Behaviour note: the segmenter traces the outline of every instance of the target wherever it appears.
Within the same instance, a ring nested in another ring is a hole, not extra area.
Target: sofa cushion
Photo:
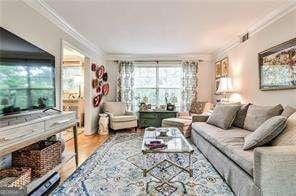
[[[296,108],[290,107],[292,106],[285,106],[283,111],[281,115],[287,117],[285,118],[289,118],[292,114],[296,112]]]
[[[296,112],[290,116],[287,120],[286,125],[286,127],[282,133],[271,142],[271,145],[276,146],[281,146],[296,145]]]
[[[251,132],[243,129],[234,127],[228,130],[225,130],[218,127],[213,126],[204,122],[196,122],[192,124],[192,130],[199,134],[214,146],[227,156],[238,165],[251,176],[253,175],[253,150],[245,151],[243,150],[244,138],[247,135],[251,133]]]
[[[257,147],[261,146],[270,142],[271,141],[281,133],[285,127],[286,123],[286,117],[282,116],[276,116],[271,118],[266,121],[261,125],[253,132],[245,137],[245,140],[243,148],[244,150],[248,150]]]
[[[121,115],[123,116],[113,116],[111,119],[111,121],[116,122],[124,122],[137,120],[137,117],[135,116]]]
[[[214,109],[212,115],[208,118],[207,123],[210,124],[214,125],[223,129],[229,129],[231,126],[237,113],[241,106],[239,105],[231,105],[217,104]]]
[[[241,106],[241,107],[237,113],[237,114],[234,120],[232,125],[236,127],[243,128],[244,128],[244,123],[247,113],[248,109],[251,104],[249,103],[250,104],[245,104]]]
[[[121,102],[105,102],[104,105],[104,111],[112,114],[116,116],[119,115],[124,115],[126,111],[125,106],[125,104]]]
[[[277,116],[281,114],[283,110],[283,107],[279,104],[280,105],[272,106],[266,106],[250,105],[248,109],[244,124],[244,129],[246,129],[250,131],[254,131],[263,123],[268,119],[274,116]]]

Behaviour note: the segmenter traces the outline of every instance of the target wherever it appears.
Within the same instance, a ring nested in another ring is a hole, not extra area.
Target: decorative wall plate
[[[103,81],[106,82],[108,80],[108,76],[107,72],[105,72],[102,77],[103,77]]]
[[[97,78],[101,79],[102,78],[104,73],[105,73],[105,68],[102,64],[101,66],[99,66],[96,72]]]
[[[97,65],[94,63],[92,63],[91,68],[92,71],[96,71],[96,69]]]
[[[102,88],[102,93],[103,95],[107,95],[109,92],[109,84],[107,83],[103,85]]]
[[[94,97],[93,102],[94,107],[98,107],[100,104],[102,96],[100,95],[96,95],[98,96]]]
[[[98,79],[94,79],[93,78],[92,83],[93,88],[97,88],[99,84],[99,80]]]
[[[100,68],[103,66],[99,67],[99,68],[96,72],[96,74],[97,78],[101,79],[104,75],[104,69]]]
[[[102,87],[100,86],[98,86],[96,90],[96,91],[98,94],[102,94]]]

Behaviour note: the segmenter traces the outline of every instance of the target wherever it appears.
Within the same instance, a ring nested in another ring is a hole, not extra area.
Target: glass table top
[[[149,128],[145,129],[145,132],[143,137],[142,148],[142,152],[145,153],[191,153],[193,152],[193,148],[192,146],[183,135],[178,128],[169,128],[165,127],[167,128],[155,128],[155,130],[149,130]],[[151,149],[145,145],[152,141],[156,141],[156,140],[160,141],[168,146],[164,148],[155,149]],[[161,129],[166,129],[167,133],[167,137],[162,137],[160,133]]]

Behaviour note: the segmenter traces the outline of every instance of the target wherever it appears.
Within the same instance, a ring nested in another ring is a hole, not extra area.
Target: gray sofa
[[[193,119],[191,135],[191,140],[210,162],[225,180],[227,184],[231,187],[234,193],[241,196],[272,195],[282,195],[280,196],[296,195],[296,145],[282,146],[276,146],[270,145],[263,147],[258,147],[253,150],[246,151],[242,149],[244,142],[244,137],[252,132],[244,129],[234,127],[230,129],[226,130],[217,127],[206,123],[207,116],[195,116]],[[296,133],[296,126],[291,129]]]

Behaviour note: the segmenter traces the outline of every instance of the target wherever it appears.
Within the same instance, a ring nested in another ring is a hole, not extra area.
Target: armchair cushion
[[[125,114],[126,110],[125,108],[125,104],[121,102],[105,102],[104,105],[104,110],[106,113],[110,113],[114,116],[126,115]]]
[[[123,116],[113,116],[111,119],[111,121],[116,122],[124,122],[137,120],[137,116],[125,115],[121,115]]]

